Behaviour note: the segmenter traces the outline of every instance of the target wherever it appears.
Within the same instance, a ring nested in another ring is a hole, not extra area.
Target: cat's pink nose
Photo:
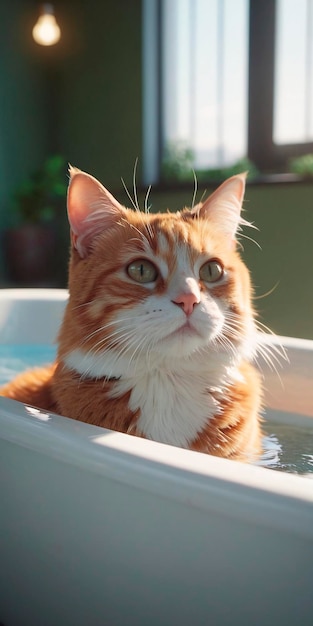
[[[172,302],[178,306],[180,306],[183,310],[187,316],[190,316],[192,313],[196,304],[199,304],[200,301],[196,293],[191,292],[187,292],[189,293],[180,293]]]

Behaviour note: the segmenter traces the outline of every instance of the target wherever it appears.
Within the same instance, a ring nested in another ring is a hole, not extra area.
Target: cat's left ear
[[[76,168],[70,166],[69,170],[70,176],[70,180],[67,197],[67,206],[69,222],[71,227],[71,232],[72,244],[82,258],[86,257],[91,249],[94,238],[106,229],[114,225],[124,216],[126,211],[102,184],[96,179],[90,175]]]
[[[216,189],[203,204],[195,206],[191,213],[202,218],[210,220],[217,232],[220,232],[234,243],[236,233],[242,224],[248,223],[241,217],[241,211],[245,190],[246,172],[235,176],[228,179]]]

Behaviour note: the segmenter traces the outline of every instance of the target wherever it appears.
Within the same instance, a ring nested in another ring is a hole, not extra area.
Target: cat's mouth
[[[173,331],[168,335],[167,335],[166,339],[173,338],[190,338],[201,337],[200,333],[198,331],[191,323],[189,319],[187,319],[180,327]]]

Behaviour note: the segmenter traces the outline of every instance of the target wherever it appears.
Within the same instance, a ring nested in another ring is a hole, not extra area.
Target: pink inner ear
[[[91,244],[94,238],[104,230],[114,224],[125,210],[110,193],[101,184],[98,180],[88,174],[74,168],[70,168],[71,179],[68,190],[67,202],[68,216],[72,232],[72,243],[82,257],[87,256]]]
[[[235,243],[235,237],[237,230],[241,223],[245,223],[240,216],[241,206],[244,198],[246,174],[239,174],[228,179],[214,191],[212,195],[204,202],[202,206],[195,207],[197,213],[201,218],[209,219],[211,223],[215,225],[216,230],[227,236],[232,242],[233,246]]]

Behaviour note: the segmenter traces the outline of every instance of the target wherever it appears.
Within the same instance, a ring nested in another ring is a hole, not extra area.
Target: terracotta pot
[[[4,237],[4,249],[6,270],[8,275],[9,280],[22,286],[43,285],[48,284],[53,280],[54,272],[54,264],[56,252],[56,237],[54,227],[35,224],[26,224],[18,228],[7,231]]]

